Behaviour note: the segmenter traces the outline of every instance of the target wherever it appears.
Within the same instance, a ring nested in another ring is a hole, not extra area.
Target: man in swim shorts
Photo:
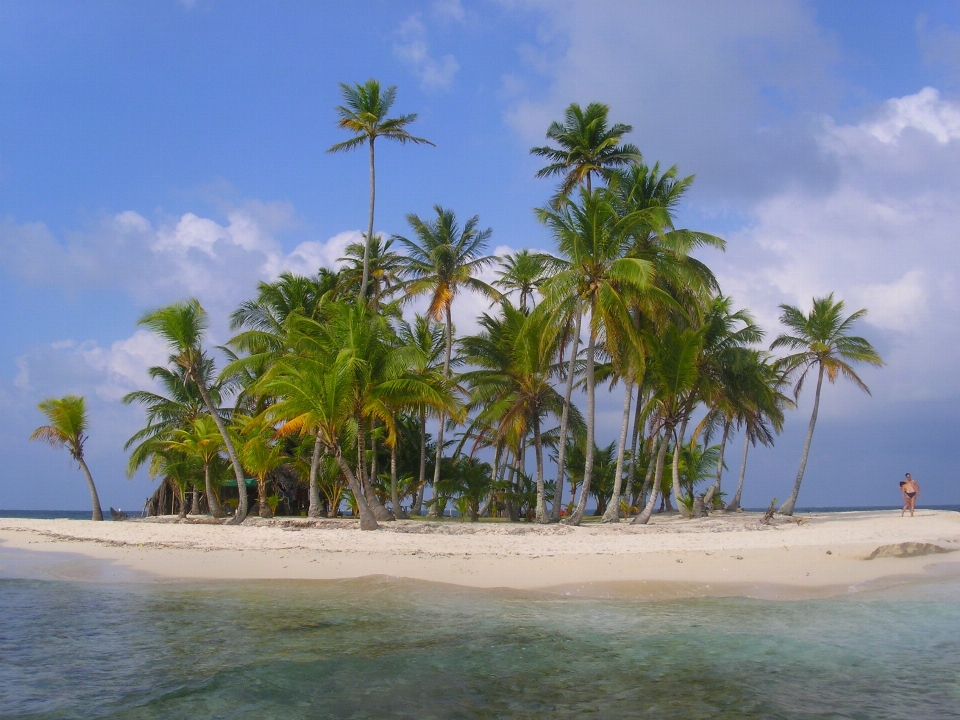
[[[905,481],[900,485],[904,495],[905,503],[900,516],[903,516],[908,507],[913,518],[916,499],[919,494],[919,485],[908,472],[905,476]]]

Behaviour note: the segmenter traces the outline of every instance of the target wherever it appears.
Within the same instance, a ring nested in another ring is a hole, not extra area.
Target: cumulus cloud
[[[229,210],[225,224],[189,212],[176,219],[155,224],[132,210],[102,218],[95,227],[58,238],[42,223],[19,224],[8,218],[0,223],[0,254],[4,259],[4,270],[28,281],[74,291],[89,288],[118,288],[130,294],[136,301],[153,305],[187,296],[197,296],[211,311],[225,311],[250,294],[257,281],[273,279],[285,270],[310,275],[322,267],[334,267],[348,244],[362,238],[360,231],[343,232],[325,241],[303,241],[287,253],[276,235],[294,226],[294,213],[287,204],[251,202]]]
[[[877,396],[889,400],[942,398],[960,393],[956,379],[960,366],[960,316],[956,270],[960,256],[957,240],[960,228],[960,105],[944,99],[931,87],[885,102],[877,113],[857,124],[841,125],[826,117],[816,138],[821,152],[839,169],[836,183],[823,192],[796,186],[755,204],[752,224],[731,237],[729,254],[718,266],[723,286],[740,301],[756,309],[767,328],[776,328],[777,304],[784,302],[808,308],[812,297],[834,292],[846,301],[850,311],[864,306],[870,311],[860,330],[883,349],[887,364]],[[846,410],[857,411],[857,401]]]
[[[421,13],[410,16],[402,22],[397,32],[398,40],[393,47],[394,56],[408,65],[419,80],[421,88],[425,90],[449,89],[460,67],[455,57],[448,53],[438,59],[431,55],[426,32]],[[456,16],[457,7],[463,13],[458,3],[442,3],[437,6],[448,15]]]

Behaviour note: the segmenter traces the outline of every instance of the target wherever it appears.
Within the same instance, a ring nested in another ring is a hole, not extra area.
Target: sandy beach
[[[177,522],[175,518],[98,523],[73,520],[0,519],[2,549],[73,555],[43,566],[47,576],[81,579],[88,574],[77,555],[135,573],[139,577],[163,581],[194,580],[341,579],[379,575],[484,588],[538,589],[562,594],[651,598],[715,595],[737,595],[775,599],[837,595],[960,571],[960,513],[926,510],[902,519],[897,511],[882,511],[797,515],[795,519],[776,518],[771,526],[760,526],[757,513],[720,514],[700,521],[658,516],[646,528],[627,524],[578,527],[480,523],[405,521],[384,524],[380,532],[362,533],[351,520],[250,519],[240,527],[214,525],[199,517]]]

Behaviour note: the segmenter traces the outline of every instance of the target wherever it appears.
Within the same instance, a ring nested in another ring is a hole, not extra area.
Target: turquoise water
[[[639,602],[556,597],[529,593],[472,590],[383,579],[319,582],[174,584],[69,582],[10,578],[0,581],[0,718],[523,718],[592,716],[619,718],[960,718],[960,584],[955,579],[830,600],[787,602],[713,598],[664,602]]]

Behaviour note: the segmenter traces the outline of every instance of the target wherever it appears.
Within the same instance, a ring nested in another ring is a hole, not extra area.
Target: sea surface
[[[44,579],[46,569],[71,559],[0,549],[0,718],[246,719],[353,718],[862,718],[960,718],[960,579],[944,578],[825,600],[765,601],[740,598],[704,598],[656,602],[571,598],[535,593],[479,590],[380,578],[340,581],[157,583],[135,576],[87,575],[85,582]]]

